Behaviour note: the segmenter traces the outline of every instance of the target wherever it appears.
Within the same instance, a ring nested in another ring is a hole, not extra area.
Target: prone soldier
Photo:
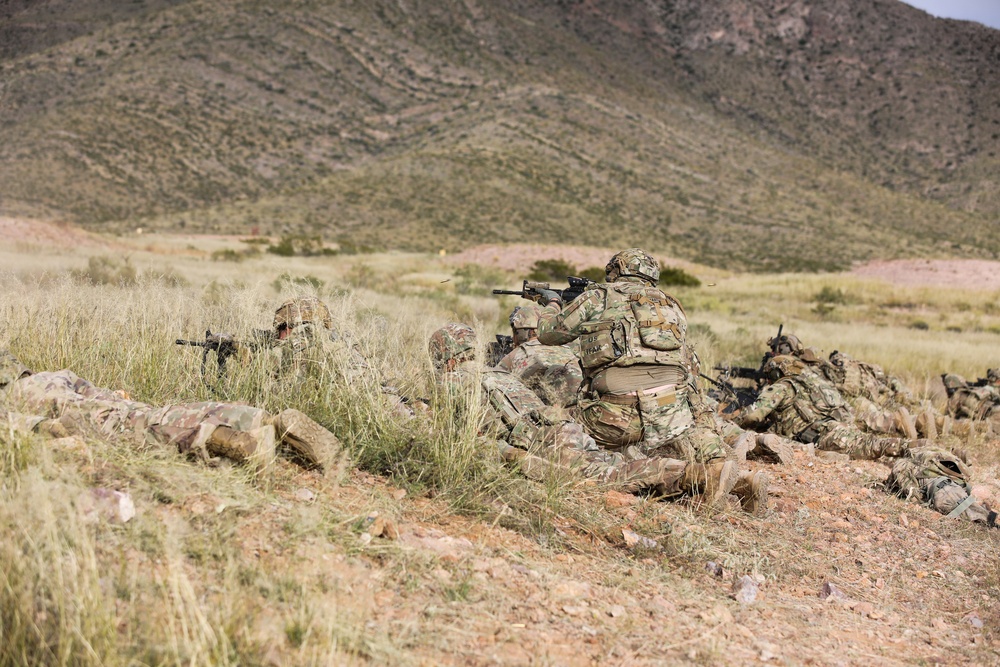
[[[543,346],[537,337],[539,317],[539,308],[533,304],[516,307],[510,317],[514,349],[499,361],[498,367],[512,373],[537,394],[546,405],[568,408],[576,403],[577,395],[583,376],[578,357],[569,346]]]

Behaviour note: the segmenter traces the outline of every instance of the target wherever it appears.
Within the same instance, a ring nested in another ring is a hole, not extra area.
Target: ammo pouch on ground
[[[802,443],[811,444],[816,444],[821,436],[820,431],[815,428],[813,424],[795,436],[795,439]]]
[[[681,327],[685,325],[676,314],[681,305],[656,289],[648,289],[641,293],[629,295],[628,299],[638,330],[642,344],[654,350],[663,351],[672,351],[680,348],[684,340],[685,333]]]
[[[582,326],[582,333],[579,338],[580,346],[581,363],[584,369],[599,368],[612,362],[623,354],[623,348],[615,343],[612,334],[616,325],[615,321],[608,320]]]

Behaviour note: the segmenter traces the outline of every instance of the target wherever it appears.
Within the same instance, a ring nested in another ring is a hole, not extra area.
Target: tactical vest
[[[807,370],[797,375],[784,378],[780,380],[793,388],[794,395],[791,405],[777,416],[777,433],[794,438],[811,428],[821,431],[817,426],[826,422],[851,422],[851,417],[843,398],[835,387],[810,371]]]
[[[686,316],[679,302],[655,287],[635,282],[617,282],[590,286],[603,293],[604,307],[600,320],[581,325],[581,362],[586,376],[591,377],[601,370],[612,366],[624,367],[642,364],[683,366],[684,357],[681,351],[685,341],[687,326]]]

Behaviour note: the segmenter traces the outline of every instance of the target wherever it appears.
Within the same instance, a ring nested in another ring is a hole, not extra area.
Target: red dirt
[[[983,260],[876,260],[854,268],[850,274],[863,277],[877,278],[896,285],[909,286],[928,286],[988,290],[1000,290],[1000,262]]]

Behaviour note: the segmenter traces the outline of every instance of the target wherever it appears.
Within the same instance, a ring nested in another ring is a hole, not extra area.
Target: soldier
[[[909,447],[909,442],[901,438],[891,438],[865,433],[850,425],[852,418],[843,398],[833,385],[820,376],[799,359],[785,354],[768,359],[763,368],[767,384],[755,402],[736,415],[734,420],[739,426],[759,431],[768,431],[806,443],[812,443],[822,450],[845,452],[855,459],[877,459],[885,456],[896,457],[904,455]]]
[[[364,357],[345,337],[334,330],[333,317],[327,305],[316,297],[306,296],[291,298],[282,303],[275,311],[273,326],[276,343],[274,349],[280,374],[285,375],[289,373],[302,375],[309,364],[321,364],[325,358],[335,354],[341,362],[340,367],[349,376],[362,373],[370,367]]]
[[[950,452],[932,447],[914,447],[906,455],[896,460],[890,474],[885,483],[886,490],[906,498],[922,501],[936,511],[950,518],[960,518],[992,528],[996,527],[997,513],[977,502],[970,493],[968,471],[964,461]]]
[[[689,394],[697,389],[689,376],[690,352],[686,345],[687,319],[679,301],[656,288],[660,269],[655,259],[637,247],[615,254],[606,266],[606,284],[594,284],[563,308],[557,293],[541,291],[547,302],[540,315],[539,340],[546,345],[563,345],[579,338],[584,379],[579,393],[577,407],[581,424],[602,446],[615,449],[637,446],[646,454],[669,452],[671,456],[704,462],[726,457],[728,452],[721,438],[710,429],[695,426]]]
[[[948,397],[947,413],[955,419],[970,420],[993,420],[1000,419],[1000,369],[987,369],[987,377],[973,384],[969,384],[961,376],[954,374],[943,374],[942,378]]]
[[[760,514],[766,507],[766,482],[761,476],[738,479],[734,461],[719,461],[709,464],[682,461],[665,457],[649,457],[636,450],[610,451],[599,446],[577,423],[551,416],[544,403],[511,373],[498,369],[479,369],[475,363],[476,340],[474,331],[466,325],[450,324],[433,333],[429,345],[429,351],[442,384],[452,387],[478,381],[493,414],[495,429],[503,440],[502,453],[505,459],[519,462],[526,475],[538,479],[544,470],[564,470],[603,482],[612,483],[629,492],[649,491],[665,497],[699,495],[712,505],[718,503],[731,491],[736,492],[748,513]]]
[[[584,378],[577,355],[568,347],[542,345],[537,337],[539,309],[535,304],[516,307],[510,317],[514,349],[498,362],[498,367],[511,372],[536,393],[546,405],[566,408],[576,404],[578,388]]]
[[[301,412],[289,408],[276,416],[251,406],[212,402],[200,402],[156,407],[130,399],[122,393],[98,387],[68,370],[33,373],[6,350],[0,353],[0,402],[9,409],[31,414],[22,415],[21,423],[28,428],[58,437],[92,430],[105,436],[126,435],[149,444],[176,446],[181,453],[197,455],[206,459],[210,456],[223,456],[239,462],[247,462],[262,470],[268,468],[274,457],[276,441],[289,447],[294,456],[309,466],[322,469],[333,463],[341,446],[335,436]]]

